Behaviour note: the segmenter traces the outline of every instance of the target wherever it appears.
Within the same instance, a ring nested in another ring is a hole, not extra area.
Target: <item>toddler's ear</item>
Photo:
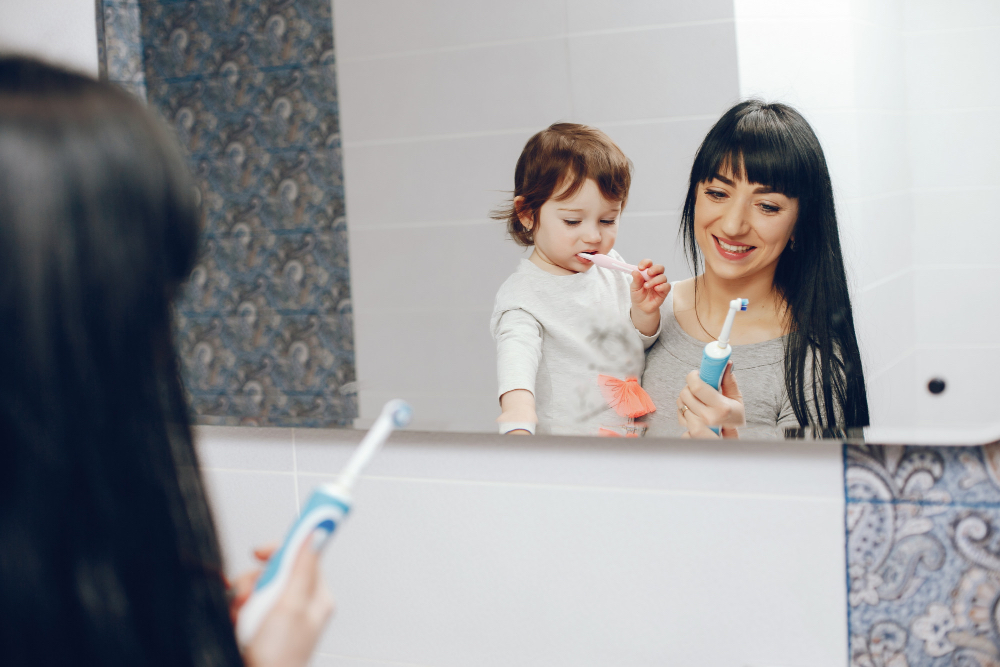
[[[524,204],[525,199],[522,195],[514,198],[513,203],[514,207],[517,212],[518,218],[524,228],[529,231],[533,228],[534,220],[530,212],[526,211],[522,212],[522,208]]]

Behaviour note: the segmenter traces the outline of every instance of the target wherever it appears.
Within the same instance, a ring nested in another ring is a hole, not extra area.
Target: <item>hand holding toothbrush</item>
[[[681,436],[687,438],[720,438],[719,434],[715,433],[710,426],[721,427],[721,438],[739,438],[737,428],[745,425],[745,412],[742,396],[732,371],[732,361],[726,367],[721,380],[721,392],[702,380],[698,370],[691,371],[686,378],[686,384],[677,400],[678,423],[687,431]]]
[[[646,336],[651,336],[655,334],[660,324],[660,308],[670,291],[671,287],[664,272],[664,265],[654,265],[650,259],[642,259],[632,274],[633,281],[630,289],[631,305],[631,318],[636,329]],[[644,278],[643,273],[648,276],[648,280]]]
[[[248,667],[304,667],[309,663],[314,649],[334,609],[333,600],[323,580],[320,568],[320,552],[314,549],[302,549],[296,560],[288,585],[278,602],[266,617],[250,643],[243,648],[243,660]],[[232,602],[230,609],[234,622],[243,604],[249,597],[263,569],[259,568],[245,573],[233,581],[231,589]],[[274,545],[254,550],[254,556],[265,564],[279,546]]]

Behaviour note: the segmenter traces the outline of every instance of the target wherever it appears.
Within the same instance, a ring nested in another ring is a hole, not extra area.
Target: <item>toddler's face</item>
[[[580,259],[575,255],[582,252],[607,254],[614,246],[622,206],[620,202],[608,201],[603,197],[597,184],[593,179],[587,179],[573,196],[564,200],[557,200],[558,193],[545,202],[539,210],[538,221],[533,233],[534,246],[531,261],[545,270],[556,275],[567,275],[591,270],[593,264]],[[529,219],[523,221],[526,225],[533,222]]]

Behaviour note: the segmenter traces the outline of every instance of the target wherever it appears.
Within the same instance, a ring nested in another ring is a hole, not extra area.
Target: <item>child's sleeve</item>
[[[510,309],[502,312],[493,318],[492,331],[497,347],[497,373],[499,389],[498,397],[509,391],[517,389],[525,389],[535,394],[535,379],[541,355],[542,335],[542,328],[536,319],[526,311],[519,309]]]
[[[660,335],[662,330],[663,317],[661,312],[660,322],[656,332],[650,336],[643,335],[633,324],[633,329],[643,344],[643,349],[648,350],[656,341]],[[629,319],[631,325],[631,316]]]

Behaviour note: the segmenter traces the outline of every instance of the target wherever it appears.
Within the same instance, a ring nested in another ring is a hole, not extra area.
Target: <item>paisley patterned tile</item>
[[[853,503],[848,506],[848,544],[850,625],[852,664],[858,667],[889,665],[893,667],[963,665],[982,667],[1000,665],[1000,640],[998,610],[1000,599],[1000,509],[973,509],[944,505]]]
[[[109,80],[137,84],[145,80],[139,3],[134,0],[104,0],[102,6],[105,43],[105,57]]]
[[[134,48],[143,63],[149,106],[161,114],[190,158],[200,200],[205,231],[196,266],[176,307],[177,336],[185,381],[197,420],[202,423],[317,426],[349,425],[356,414],[353,338],[331,11],[329,0],[141,0],[137,6],[141,45]],[[135,0],[103,0],[108,6],[125,3],[135,7]]]
[[[976,448],[845,446],[845,473],[849,616],[852,664],[857,667],[884,665],[893,667],[957,665],[979,667],[1000,665],[1000,486],[996,473],[1000,444]]]
[[[333,52],[332,20],[328,3],[298,0],[265,0],[258,2],[241,2],[237,0],[194,0],[186,2],[148,2],[143,5],[143,30],[147,42],[158,44],[161,48],[147,48],[145,54],[151,70],[157,78],[176,78],[221,72],[225,68],[248,69],[319,63],[325,55]]]
[[[955,503],[972,506],[1000,507],[1000,444],[981,447],[919,447],[891,446],[847,447],[848,475],[847,496],[849,500],[876,500],[883,502]]]

